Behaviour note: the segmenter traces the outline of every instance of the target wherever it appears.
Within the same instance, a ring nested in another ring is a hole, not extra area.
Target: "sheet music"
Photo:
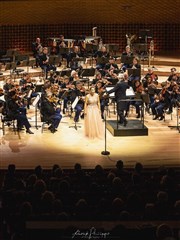
[[[126,90],[126,95],[127,97],[131,97],[135,96],[135,93],[132,87],[130,87],[130,88]]]
[[[32,104],[33,107],[36,107],[37,104],[40,99],[41,95],[40,97],[40,93],[39,92]]]
[[[78,98],[77,96],[72,104],[72,108],[75,108],[79,100],[79,96]]]
[[[107,92],[108,91],[114,88],[114,86],[112,87],[113,86],[109,87],[106,87]],[[115,97],[115,92],[114,92],[110,94],[109,93],[109,97]]]
[[[0,97],[1,102],[2,101],[5,101],[4,95]]]

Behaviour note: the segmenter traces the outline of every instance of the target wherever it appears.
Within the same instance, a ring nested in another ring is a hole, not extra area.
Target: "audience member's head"
[[[158,226],[156,231],[156,235],[158,240],[165,240],[165,239],[173,237],[173,231],[169,225],[165,224],[162,224]]]

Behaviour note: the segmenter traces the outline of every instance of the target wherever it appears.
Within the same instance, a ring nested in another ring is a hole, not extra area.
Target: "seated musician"
[[[70,52],[67,58],[67,66],[71,68],[71,70],[77,70],[83,68],[80,66],[80,62],[77,60],[80,59],[81,55],[80,51],[78,46],[74,46],[73,48],[73,52]]]
[[[144,90],[144,89],[141,82],[139,81],[141,80],[136,80],[134,85],[133,89],[135,93],[135,100],[138,99],[142,99],[142,94]],[[142,105],[142,101],[130,101],[129,104],[130,105],[134,105],[136,109],[136,114],[137,114],[136,118],[140,118],[140,106]],[[129,106],[128,107],[128,112],[129,110]]]
[[[69,81],[75,85],[76,81],[79,81],[79,76],[77,71],[73,70],[71,72],[71,77],[70,75]]]
[[[133,75],[129,76],[129,84],[130,86],[134,86],[134,84],[136,80],[140,80],[140,76],[135,74],[131,74]],[[138,63],[138,59],[135,57],[134,56],[132,64],[129,65],[129,68],[132,69],[140,69],[141,67],[140,63],[139,65]]]
[[[77,122],[79,121],[79,118],[82,111],[84,107],[85,92],[85,88],[84,88],[82,83],[80,82],[76,82],[76,84],[75,89],[72,89],[71,96],[70,95],[71,103],[73,103],[77,97],[79,99],[74,109],[75,109],[75,114],[74,121]]]
[[[170,100],[169,96],[170,96],[169,92],[167,90],[169,86],[169,84],[168,82],[164,82],[162,83],[161,84],[162,88],[161,92],[157,95],[155,95],[154,100],[154,101],[150,106],[152,110],[152,113],[154,116],[153,120],[160,119],[158,120],[163,120],[164,118],[163,114],[166,108],[168,108],[170,104]]]
[[[129,45],[127,45],[124,52],[123,51],[122,56],[132,57],[133,55],[133,53],[132,53]],[[124,71],[125,72],[127,68],[131,67],[129,65],[129,63],[125,63],[121,62],[121,67],[122,71]]]
[[[105,70],[104,72],[105,66],[108,63],[109,59],[109,52],[108,54],[107,50],[105,46],[102,46],[100,50],[97,51],[94,55],[94,56],[96,59],[96,69],[101,70],[102,75],[105,75]]]
[[[32,97],[33,98],[37,96],[37,93],[35,91],[35,87],[30,77],[29,78],[29,74],[26,78],[26,82],[25,80],[24,83],[21,88],[21,92],[27,100],[27,106],[28,110],[30,107]]]
[[[154,69],[150,67],[148,68],[148,72],[144,77],[143,81],[148,80],[146,79],[151,78],[152,81],[156,81],[158,84],[158,78],[157,74],[154,73]]]
[[[114,57],[110,56],[109,58],[109,62],[107,63],[106,63],[105,67],[105,71],[107,71],[111,69],[113,69],[116,74],[117,72],[116,71],[120,68],[118,66],[115,62],[115,61]]]
[[[7,114],[12,120],[15,119],[17,120],[17,130],[19,131],[21,130],[24,125],[26,129],[26,133],[33,134],[34,134],[30,129],[31,126],[27,118],[26,111],[26,107],[25,109],[24,104],[22,100],[22,98],[21,100],[15,91],[10,93],[13,95],[12,96],[12,97],[8,99],[7,104],[8,113]]]
[[[39,54],[43,53],[42,52],[43,46],[42,48],[41,39],[40,38],[36,38],[36,41],[32,43],[32,47],[33,55],[36,60],[36,67],[38,67],[39,58]]]
[[[170,81],[172,80],[177,82],[179,85],[180,81],[180,77],[178,75],[176,68],[171,68],[171,73],[168,78],[167,80]]]
[[[173,107],[176,107],[180,101],[180,87],[176,82],[176,81],[171,80],[170,86],[167,88],[169,89],[167,89],[170,95],[170,101],[169,110],[165,113],[170,114],[173,112]]]
[[[44,71],[44,72],[47,80],[47,75],[50,70],[51,70],[55,71],[56,69],[57,68],[53,65],[50,65],[49,62],[48,49],[49,48],[45,47],[44,46],[42,54],[39,55],[39,64],[43,71]]]
[[[58,105],[58,101],[59,99],[49,91],[46,91],[46,93],[42,95],[41,100],[41,109],[40,111],[45,121],[49,122],[50,124],[51,125],[47,128],[53,133],[55,133],[57,130],[59,125],[62,118],[61,111],[60,107]]]
[[[67,53],[63,53],[62,54],[61,49],[66,48],[68,47],[65,41],[64,40],[64,35],[60,35],[60,39],[58,45],[58,51],[59,55],[63,61],[63,58],[67,59]]]

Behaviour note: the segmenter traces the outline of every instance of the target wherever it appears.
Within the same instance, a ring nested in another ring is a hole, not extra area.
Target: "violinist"
[[[178,82],[176,83],[180,83],[180,77],[178,76],[177,69],[173,67],[172,69],[171,67],[171,72],[167,80],[167,81],[171,81],[172,80]]]
[[[154,69],[150,67],[148,68],[148,72],[145,76],[143,80],[146,80],[150,77],[152,81],[156,81],[158,84],[158,78],[157,74],[154,73]]]
[[[42,115],[45,120],[50,122],[50,126],[47,128],[52,132],[50,133],[55,133],[57,130],[59,125],[62,118],[60,106],[59,108],[58,103],[59,99],[55,96],[52,93],[52,92],[47,91],[46,94],[42,95],[41,100],[41,107],[40,111]]]
[[[136,80],[134,85],[135,99],[142,99],[142,94],[144,90],[144,89],[141,82],[139,81],[141,80]],[[136,114],[137,114],[136,118],[140,118],[140,107],[143,103],[140,101],[136,101],[132,103],[135,107],[136,109]]]
[[[179,101],[180,103],[180,87],[176,82],[176,81],[171,80],[171,83],[168,89],[168,91],[170,95],[170,99],[169,110],[165,113],[170,114],[173,112],[173,107],[176,107],[178,103]]]
[[[21,130],[24,125],[26,129],[26,133],[30,134],[34,134],[30,129],[31,126],[27,118],[26,111],[26,110],[23,104],[19,98],[19,97],[14,90],[14,93],[11,98],[7,101],[8,117],[10,117],[12,120],[15,119],[17,120],[17,130],[19,131]]]
[[[105,67],[105,71],[107,71],[111,69],[113,69],[115,73],[119,68],[118,66],[115,62],[115,61],[114,57],[110,56],[109,58],[109,62],[107,63],[106,63]]]
[[[167,109],[169,107],[170,103],[170,99],[169,97],[170,95],[167,89],[168,89],[169,85],[169,83],[167,82],[163,82],[162,84],[161,82],[162,89],[158,95],[155,95],[154,101],[150,106],[152,110],[152,113],[154,116],[153,120],[160,119],[158,120],[163,120],[164,118],[163,114],[166,108]]]

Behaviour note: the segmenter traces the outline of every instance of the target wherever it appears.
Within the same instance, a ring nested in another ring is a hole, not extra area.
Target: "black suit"
[[[109,90],[107,93],[109,94],[115,92],[115,99],[117,103],[117,111],[120,118],[120,123],[122,123],[126,122],[126,120],[124,114],[124,110],[128,109],[127,108],[128,102],[124,101],[124,102],[120,100],[122,100],[126,99],[126,91],[129,87],[128,83],[124,81],[120,82],[118,82],[113,89]]]

